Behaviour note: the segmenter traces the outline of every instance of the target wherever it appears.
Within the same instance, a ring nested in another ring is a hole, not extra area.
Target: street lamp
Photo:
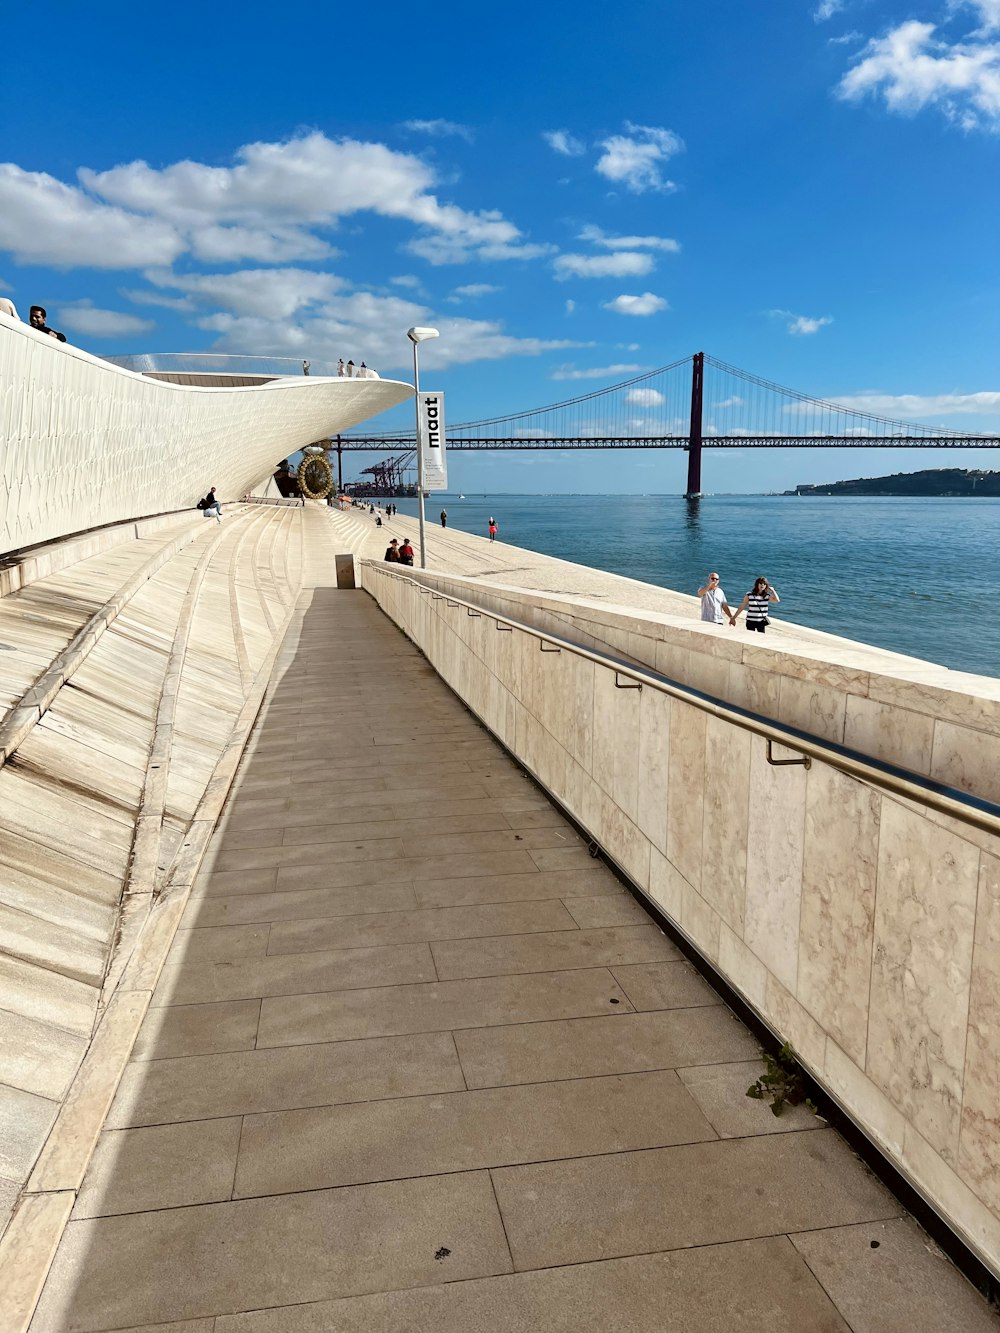
[[[416,431],[418,506],[420,569],[426,569],[423,451],[420,427],[418,347],[421,342],[441,336],[437,329],[425,327],[412,327],[406,333],[413,345]]]

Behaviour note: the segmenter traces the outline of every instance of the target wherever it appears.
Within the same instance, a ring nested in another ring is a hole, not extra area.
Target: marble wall
[[[1000,1275],[1000,865],[1000,838],[881,790],[814,758],[810,767],[768,765],[764,739],[695,705],[651,688],[633,689],[611,669],[579,657],[448,602],[447,591],[526,621],[548,617],[554,633],[654,665],[683,683],[739,702],[875,757],[908,755],[916,768],[995,801],[997,775],[986,759],[996,741],[996,708],[987,690],[962,702],[956,689],[928,680],[880,677],[870,667],[812,658],[807,672],[800,655],[720,637],[704,652],[693,633],[639,613],[580,605],[578,623],[571,602],[421,573],[425,590],[368,562],[360,567],[361,583],[424,652],[439,673],[779,1035],[791,1042],[805,1065],[995,1272]],[[912,733],[900,718],[905,711],[918,717]]]

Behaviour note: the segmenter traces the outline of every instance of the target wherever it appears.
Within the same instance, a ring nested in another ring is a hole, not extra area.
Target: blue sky
[[[861,399],[886,415],[1000,433],[1000,0],[916,0],[915,7],[869,0],[783,0],[768,6],[729,0],[710,6],[643,0],[625,8],[561,0],[524,12],[446,3],[316,8],[175,3],[167,11],[109,0],[94,7],[57,1],[7,9],[0,112],[0,287],[21,309],[40,301],[75,343],[95,352],[214,350],[366,361],[384,373],[409,378],[408,325],[435,324],[443,337],[422,349],[424,385],[445,390],[452,422],[537,407],[664,365],[697,350],[818,397]],[[452,456],[451,483],[466,491],[681,491],[683,454]],[[929,466],[1000,466],[992,453],[776,451],[706,455],[705,490],[755,490]]]

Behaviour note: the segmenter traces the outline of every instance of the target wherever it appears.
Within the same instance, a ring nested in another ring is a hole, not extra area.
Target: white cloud
[[[576,302],[572,299],[567,299],[565,303],[565,313],[568,315],[574,314],[576,307]]]
[[[629,391],[626,395],[626,401],[640,407],[652,407],[662,405],[666,400],[663,393],[653,388],[636,388]]]
[[[816,23],[823,23],[842,11],[844,7],[844,0],[821,0],[813,14],[813,18]]]
[[[833,318],[829,316],[813,317],[795,314],[791,311],[780,309],[774,309],[768,312],[772,317],[785,320],[788,333],[795,336],[805,336],[817,333],[820,329],[833,323]]]
[[[566,364],[553,371],[550,378],[555,381],[570,381],[600,379],[610,379],[626,376],[640,372],[642,367],[636,364],[615,364],[607,366],[581,369],[575,367],[571,364]]]
[[[183,252],[186,243],[175,226],[168,221],[133,214],[94,200],[77,187],[69,186],[47,174],[25,171],[13,164],[0,164],[0,249],[8,251],[21,263],[70,267],[78,265],[102,269],[134,269],[149,264],[170,264]]]
[[[346,284],[334,275],[293,268],[247,270],[220,274],[180,275],[149,270],[145,276],[156,286],[185,292],[202,303],[221,307],[238,315],[269,317],[275,319],[289,319],[304,310],[330,300]]]
[[[158,292],[139,289],[122,289],[121,294],[134,304],[170,309],[176,312],[189,312],[195,309],[195,303],[189,296],[179,297],[174,297]]]
[[[635,276],[645,275],[653,269],[654,261],[650,255],[637,252],[618,251],[609,254],[589,256],[574,254],[559,255],[554,262],[555,277],[561,281],[572,277],[593,278]]]
[[[921,418],[950,415],[1000,415],[1000,391],[982,391],[964,394],[947,394],[931,395],[911,394],[891,395],[874,389],[859,394],[840,396],[830,400],[855,411],[893,418]]]
[[[476,299],[480,297],[500,292],[502,288],[496,285],[488,283],[473,283],[456,287],[447,299],[450,303],[459,303],[466,299]]]
[[[129,314],[98,308],[85,300],[71,305],[62,306],[57,313],[59,323],[71,330],[97,338],[113,337],[144,332],[156,327],[154,322]]]
[[[739,395],[733,395],[712,405],[713,410],[720,410],[744,405],[744,401]]]
[[[624,294],[605,304],[604,308],[619,314],[634,316],[649,316],[668,308],[668,301],[650,292],[646,292],[640,295],[630,295]]]
[[[425,306],[402,296],[348,290],[338,276],[294,269],[202,275],[178,275],[153,271],[146,276],[162,288],[185,291],[190,298],[213,308],[196,320],[197,327],[219,335],[212,349],[262,355],[306,356],[317,361],[335,361],[341,356],[382,369],[406,369],[408,345],[402,332],[409,326],[429,323],[433,313]],[[520,338],[506,333],[499,322],[452,318],[433,318],[442,336],[424,348],[421,359],[431,371],[451,365],[588,346],[575,341]]]
[[[403,128],[414,133],[422,133],[434,137],[445,137],[450,136],[462,138],[471,143],[474,135],[469,127],[446,119],[437,118],[424,120],[418,119],[403,122]]]
[[[185,251],[206,262],[284,263],[328,259],[335,254],[323,232],[337,227],[342,219],[367,212],[415,226],[418,235],[409,248],[436,263],[534,257],[549,253],[550,247],[526,244],[520,230],[495,210],[471,212],[437,198],[434,168],[418,156],[392,150],[383,144],[331,139],[316,131],[284,142],[250,144],[238,150],[232,166],[220,167],[185,160],[159,169],[139,160],[102,171],[80,168],[78,185],[68,185],[43,173],[27,172],[12,164],[0,165],[0,246],[25,262],[123,269],[170,265]]]
[[[676,253],[680,251],[680,245],[676,240],[652,236],[612,236],[604,233],[602,229],[594,225],[586,225],[579,234],[579,239],[614,250],[633,250],[648,249]]]
[[[456,263],[464,263],[473,258],[485,261],[527,260],[545,256],[553,252],[556,247],[546,244],[529,244],[521,242],[517,230],[513,227],[511,240],[488,243],[471,242],[466,236],[433,234],[421,237],[409,243],[405,249],[435,266]]]
[[[401,275],[390,279],[390,284],[408,289],[419,290],[422,285],[420,279],[413,275]]]
[[[261,263],[287,263],[291,261],[314,261],[337,257],[340,253],[323,240],[299,227],[253,227],[234,225],[210,225],[192,229],[190,236],[191,253],[198,259],[207,263],[228,263],[248,260]]]
[[[987,32],[1000,29],[1000,0],[950,0],[949,7],[954,10],[970,9],[977,14],[980,22],[980,31]]]
[[[890,111],[912,115],[931,106],[939,109],[947,119],[965,129],[984,128],[1000,132],[1000,42],[985,40],[982,33],[974,34],[959,42],[935,38],[935,24],[908,20],[879,38],[871,40],[859,54],[856,64],[842,78],[836,91],[846,101],[858,101],[867,96],[881,96]],[[993,28],[1000,4],[979,2],[975,7],[986,25]]]
[[[596,165],[596,171],[610,181],[623,185],[633,193],[642,193],[649,190],[664,191],[675,189],[674,183],[663,176],[662,169],[670,158],[683,149],[683,142],[674,132],[661,128],[636,125],[626,122],[626,134],[610,136],[602,142],[603,153]]]
[[[553,150],[563,156],[581,156],[585,151],[585,145],[571,135],[568,131],[561,130],[543,132],[542,137]]]
[[[825,316],[814,318],[803,316],[796,316],[788,326],[788,331],[794,335],[813,335],[823,327],[833,323],[832,317]]]

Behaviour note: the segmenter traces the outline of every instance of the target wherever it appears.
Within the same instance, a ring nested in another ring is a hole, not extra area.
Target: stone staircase
[[[220,526],[192,513],[39,578],[0,600],[0,1026],[0,1230],[4,1227],[33,1169],[41,1174],[29,1191],[54,1188],[41,1155],[55,1123],[70,1105],[83,1063],[142,935],[204,845],[197,835],[211,827],[245,737],[246,711],[262,693],[275,652],[302,583],[302,508],[234,506]]]

